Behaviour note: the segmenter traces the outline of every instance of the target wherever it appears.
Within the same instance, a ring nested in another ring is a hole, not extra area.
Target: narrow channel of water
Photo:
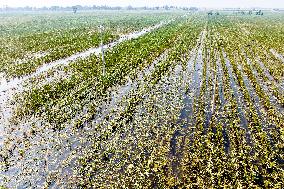
[[[170,143],[170,153],[171,157],[175,158],[176,160],[172,162],[173,173],[177,176],[178,172],[177,169],[181,156],[180,152],[177,154],[177,148],[179,147],[181,152],[184,146],[185,136],[184,131],[189,129],[188,126],[190,125],[194,126],[193,114],[194,98],[198,99],[200,92],[202,76],[203,60],[202,54],[206,31],[202,31],[198,40],[198,46],[191,52],[193,52],[187,64],[187,74],[188,76],[184,78],[191,78],[191,81],[184,81],[189,84],[187,91],[185,91],[183,103],[184,105],[180,113],[179,119],[176,124],[181,125],[181,128],[176,130],[173,134]],[[177,140],[182,135],[182,143],[178,147]]]
[[[284,87],[279,84],[269,72],[268,70],[263,63],[259,58],[257,58],[257,62],[260,66],[265,75],[270,81],[271,82],[273,83],[282,94],[284,94]]]
[[[218,93],[220,100],[220,107],[218,111],[220,112],[219,116],[217,117],[217,121],[222,123],[222,133],[224,141],[224,148],[226,153],[228,154],[230,149],[230,142],[227,130],[227,125],[225,120],[224,119],[224,115],[221,114],[226,114],[225,110],[224,109],[226,102],[224,92],[224,87],[223,83],[224,73],[220,62],[220,58],[219,55],[216,63],[217,65],[217,71],[218,89]]]
[[[235,78],[233,73],[233,69],[230,62],[227,58],[225,53],[223,51],[225,62],[225,64],[228,71],[230,83],[230,86],[233,91],[233,94],[238,106],[237,108],[241,123],[242,127],[246,129],[247,129],[248,124],[247,120],[245,116],[244,110],[243,110],[241,101],[242,101],[243,97],[236,82],[236,78]]]
[[[252,102],[258,116],[258,120],[260,121],[261,127],[266,133],[269,138],[271,144],[273,147],[273,142],[271,138],[270,132],[270,129],[275,128],[275,124],[274,126],[271,124],[269,122],[266,118],[267,116],[265,112],[261,112],[265,110],[265,109],[263,105],[260,101],[260,99],[255,90],[252,84],[247,76],[243,70],[242,66],[240,65],[238,65],[238,69],[239,69],[243,79],[245,85],[250,95],[250,99]]]
[[[245,115],[245,110],[244,106],[246,106],[245,103],[243,95],[240,89],[240,86],[236,83],[237,79],[233,72],[233,69],[231,64],[225,52],[223,50],[223,53],[225,61],[225,65],[228,71],[230,83],[230,86],[233,92],[233,95],[237,103],[237,109],[240,120],[240,123],[242,127],[246,130],[246,140],[248,144],[253,145],[251,142],[251,137],[250,132],[248,128],[248,123],[247,119]]]
[[[270,49],[270,52],[277,58],[281,60],[284,65],[284,59],[283,55],[279,53],[273,49]]]
[[[284,111],[284,109],[282,105],[278,103],[278,101],[276,97],[272,94],[271,90],[269,90],[267,86],[263,81],[259,75],[256,69],[255,68],[252,64],[250,59],[246,56],[246,58],[247,62],[255,77],[257,82],[261,87],[261,88],[268,96],[271,104],[272,103],[274,105],[278,112],[283,113]]]
[[[209,52],[207,62],[206,82],[205,98],[206,106],[206,113],[205,111],[206,116],[205,121],[204,132],[206,133],[210,123],[210,121],[214,112],[215,106],[215,94],[217,85],[217,75],[216,73],[211,66],[215,63],[209,61],[211,60],[210,54],[210,50]],[[210,80],[212,81],[213,91],[210,90],[211,88],[209,81]],[[214,55],[216,52],[217,51],[214,51]],[[214,61],[214,58],[213,59]]]

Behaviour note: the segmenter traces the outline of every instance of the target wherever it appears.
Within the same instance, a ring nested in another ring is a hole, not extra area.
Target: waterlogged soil
[[[179,118],[176,124],[182,126],[176,130],[173,134],[170,141],[170,155],[173,160],[172,165],[173,174],[178,175],[178,166],[180,162],[181,156],[183,149],[186,132],[187,134],[189,129],[193,134],[193,130],[190,127],[194,125],[193,113],[194,109],[194,104],[198,97],[200,93],[200,89],[202,81],[201,82],[202,74],[203,62],[202,51],[204,47],[204,42],[206,34],[205,29],[200,35],[198,42],[198,46],[192,51],[192,55],[187,64],[185,72],[183,75],[183,83],[187,84],[186,88],[183,88],[183,107],[180,113]],[[180,144],[179,139],[183,140]]]
[[[123,133],[118,129],[115,133],[111,134],[107,141],[97,141],[100,143],[100,147],[92,151],[88,152],[88,151],[84,154],[100,154],[107,153],[108,155],[102,163],[102,165],[98,165],[98,169],[93,174],[93,179],[97,181],[98,186],[104,183],[105,179],[108,179],[106,172],[112,172],[114,177],[115,177],[121,174],[125,174],[132,166],[141,160],[136,159],[138,154],[142,155],[146,158],[149,158],[153,150],[153,144],[157,143],[160,140],[164,140],[170,136],[170,135],[176,127],[175,125],[173,128],[167,127],[177,120],[177,117],[173,117],[180,111],[182,104],[182,95],[179,93],[181,81],[181,66],[177,66],[172,70],[172,74],[162,77],[160,81],[154,86],[147,93],[143,95],[143,101],[136,106],[131,122],[127,123],[127,127],[123,127]],[[138,94],[136,90],[131,96],[135,98]],[[96,160],[96,156],[90,160],[92,161]],[[142,84],[139,90],[143,90],[143,85]],[[163,151],[168,149],[165,145]]]
[[[133,180],[139,180],[141,176],[149,176],[145,181],[153,183],[152,188],[157,188],[155,175],[157,167],[162,168],[164,174],[175,181],[182,176],[184,162],[191,164],[186,158],[188,154],[198,155],[190,160],[198,162],[199,150],[189,147],[197,147],[194,140],[199,140],[198,146],[207,148],[205,143],[211,143],[214,139],[207,136],[215,135],[221,130],[219,138],[223,140],[219,147],[225,146],[223,154],[227,154],[226,158],[234,157],[234,153],[238,153],[237,149],[243,150],[242,146],[236,146],[238,141],[229,140],[237,137],[239,131],[245,133],[243,140],[251,147],[255,146],[253,139],[255,133],[250,131],[250,112],[246,108],[251,100],[253,106],[265,132],[269,133],[275,127],[268,119],[268,112],[265,111],[263,101],[254,88],[253,83],[243,70],[242,65],[238,66],[245,89],[238,82],[239,77],[223,49],[221,58],[218,50],[213,48],[214,54],[217,53],[216,62],[207,62],[211,58],[205,54],[207,30],[200,32],[197,44],[190,52],[186,62],[171,61],[167,71],[159,76],[157,82],[151,82],[153,73],[158,73],[170,56],[169,48],[147,67],[137,71],[134,77],[126,77],[123,85],[116,85],[108,89],[104,97],[98,97],[92,102],[88,102],[85,98],[81,103],[85,106],[61,129],[54,129],[54,125],[35,115],[27,117],[15,126],[12,126],[14,120],[10,119],[13,113],[14,103],[13,97],[25,90],[51,82],[67,78],[69,74],[64,68],[72,61],[100,53],[102,49],[109,49],[121,42],[136,38],[162,26],[165,22],[145,30],[121,37],[118,41],[99,48],[93,48],[65,59],[56,61],[41,67],[32,75],[7,81],[1,74],[0,97],[1,124],[0,129],[0,184],[9,188],[75,188],[79,185],[87,187],[84,183],[95,181],[95,186],[108,188],[124,186],[121,180],[137,175]],[[254,75],[264,91],[270,94],[268,86],[263,81],[247,59]],[[229,108],[236,104],[236,112],[233,116],[237,120],[230,120],[230,112]],[[268,79],[275,83],[276,82],[266,69],[259,63]],[[94,116],[86,118],[94,104],[95,110]],[[270,99],[274,106],[277,102],[272,95]],[[215,143],[206,152],[215,150]],[[245,98],[244,89],[248,91],[249,97]],[[217,123],[220,127],[210,124]],[[205,125],[205,133],[203,128],[201,124]],[[205,110],[200,108],[204,104]],[[197,117],[204,114],[203,118]]]
[[[159,23],[159,24],[143,29],[142,31],[130,33],[131,34],[121,36],[117,41],[99,47],[91,48],[83,52],[78,53],[66,58],[55,61],[44,65],[38,68],[33,74],[17,78],[10,79],[6,79],[5,75],[1,73],[0,79],[1,79],[0,87],[1,97],[1,107],[6,105],[11,98],[17,92],[22,92],[23,88],[27,88],[27,87],[31,88],[32,86],[25,84],[27,82],[33,85],[44,85],[45,83],[49,83],[55,80],[55,79],[59,80],[67,77],[71,74],[65,72],[63,67],[78,59],[83,59],[88,57],[93,54],[100,55],[102,51],[111,50],[115,46],[127,40],[135,39],[152,31],[172,22],[173,20],[168,21]],[[44,56],[48,53],[36,53],[27,57],[34,56],[32,57]],[[9,119],[9,117],[5,115],[5,120]],[[4,130],[3,129],[0,125],[0,130]],[[4,138],[1,135],[2,131],[0,134],[1,138]]]
[[[220,60],[220,59],[219,55],[216,62],[217,70],[218,89],[219,100],[220,102],[220,106],[218,110],[215,111],[218,112],[217,117],[217,123],[222,123],[223,127],[222,128],[222,133],[224,140],[224,148],[226,153],[229,153],[230,145],[230,141],[228,136],[227,125],[226,121],[224,121],[226,114],[225,110],[224,109],[226,102],[226,101],[224,93],[224,85],[223,83],[224,75]]]
[[[241,92],[240,91],[239,87],[236,82],[236,78],[234,74],[233,73],[232,67],[230,62],[229,61],[226,57],[225,53],[223,52],[224,53],[225,63],[226,67],[228,71],[230,83],[230,86],[232,90],[233,94],[238,106],[237,108],[239,116],[241,121],[241,126],[242,124],[243,128],[247,129],[248,124],[243,107],[243,96]]]
[[[238,69],[239,69],[243,79],[245,86],[248,91],[250,96],[250,100],[251,100],[255,109],[261,125],[262,129],[267,132],[268,136],[270,135],[269,130],[270,129],[276,127],[272,124],[271,124],[270,120],[267,119],[267,113],[264,107],[252,84],[243,70],[242,66],[240,65],[238,65]]]
[[[210,57],[210,49],[207,56],[208,57],[206,65],[207,69],[206,70],[206,87],[205,96],[206,108],[205,106],[206,112],[205,131],[206,133],[206,129],[209,127],[210,121],[214,112],[215,108],[216,91],[217,85],[217,76],[216,72],[213,68],[212,66],[214,63],[209,61]],[[214,59],[213,60],[214,62]]]
[[[246,117],[246,109],[247,105],[244,100],[244,97],[240,89],[240,87],[237,83],[237,79],[235,74],[233,73],[233,69],[231,64],[229,60],[227,59],[226,54],[223,50],[223,53],[225,61],[225,65],[228,71],[230,84],[231,90],[232,88],[233,95],[237,103],[237,109],[240,120],[240,123],[243,129],[244,128],[246,131],[246,140],[248,144],[253,145],[250,143],[252,143],[250,131],[248,128],[248,121]]]
[[[26,123],[22,124],[19,130],[9,129],[6,132],[10,134],[5,140],[5,146],[2,151],[5,156],[10,157],[2,173],[0,181],[5,183],[9,187],[17,186],[22,187],[43,186],[49,183],[54,186],[61,186],[65,183],[68,183],[73,172],[73,167],[75,166],[75,162],[86,147],[92,144],[91,140],[98,125],[105,125],[111,120],[124,110],[127,105],[127,99],[131,98],[139,88],[145,84],[145,78],[151,75],[155,69],[155,65],[167,58],[168,50],[165,50],[154,62],[144,69],[138,72],[135,80],[129,79],[124,85],[111,87],[106,98],[102,99],[96,99],[99,109],[92,120],[85,122],[82,128],[74,129],[73,124],[88,112],[88,106],[85,107],[82,113],[77,114],[70,124],[59,131],[54,131],[50,124],[39,118],[30,118]]]
[[[258,57],[257,60],[257,62],[261,68],[265,75],[269,80],[270,82],[276,86],[279,91],[283,94],[284,92],[284,88],[281,84],[281,83],[279,84],[273,77],[269,72],[268,70],[263,63],[263,62],[260,61]]]
[[[284,108],[283,107],[278,101],[276,97],[274,96],[269,88],[269,87],[263,80],[259,75],[256,69],[252,66],[251,61],[247,56],[247,61],[250,66],[251,69],[259,85],[261,86],[262,90],[264,90],[265,93],[268,94],[270,102],[274,105],[274,106],[280,113],[284,112]]]
[[[51,185],[59,186],[59,180],[54,179],[61,175],[62,179],[66,175],[71,175],[71,168],[74,163],[74,157],[78,158],[78,155],[86,145],[90,145],[90,142],[86,141],[88,137],[88,129],[94,127],[83,127],[84,131],[73,130],[71,126],[59,131],[55,132],[50,124],[36,117],[30,117],[25,123],[21,123],[17,128],[11,127],[11,119],[13,112],[14,104],[13,99],[15,95],[31,88],[37,86],[67,77],[70,75],[65,72],[64,67],[75,60],[85,58],[94,53],[98,55],[101,53],[102,47],[97,48],[92,48],[84,52],[73,55],[70,57],[47,64],[37,69],[35,73],[24,77],[7,80],[3,74],[1,75],[0,96],[0,108],[1,112],[0,137],[1,163],[0,168],[1,172],[0,181],[0,186],[4,185],[12,188],[16,186],[22,188],[38,186],[44,186],[48,180],[56,180]],[[124,86],[114,86],[108,96],[108,100],[102,99],[97,101],[101,106],[100,112],[91,124],[99,124],[114,109],[118,108],[117,105],[131,90],[137,89],[137,82],[143,80],[143,77],[151,73],[157,63],[165,58],[167,54],[166,51],[162,56],[147,68],[138,74],[138,79],[136,82],[129,79]],[[140,32],[136,32],[123,36],[117,41],[103,46],[103,50],[109,50],[116,45],[124,41],[134,39],[146,34],[172,21],[170,20],[145,29]],[[74,122],[81,117],[78,114],[74,119]],[[86,113],[88,109],[87,106],[82,113]],[[85,126],[89,124],[85,123]]]

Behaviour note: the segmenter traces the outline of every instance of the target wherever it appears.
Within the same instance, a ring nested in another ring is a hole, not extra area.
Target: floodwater
[[[29,154],[27,158],[20,161],[15,160],[14,164],[11,165],[6,172],[2,172],[5,178],[9,179],[9,186],[14,186],[18,185],[22,187],[39,185],[43,185],[45,180],[49,175],[46,173],[61,169],[64,174],[69,174],[71,170],[62,163],[72,156],[72,153],[80,151],[80,140],[87,137],[78,133],[73,135],[69,128],[55,134],[51,129],[46,129],[38,136],[31,141],[33,147],[24,154]],[[5,134],[5,125],[9,125],[9,119],[12,114],[12,109],[7,108],[10,100],[16,92],[23,91],[24,89],[24,82],[45,72],[60,65],[67,65],[71,62],[79,58],[85,58],[93,54],[97,54],[101,53],[101,47],[96,48],[92,48],[84,52],[73,55],[67,58],[50,63],[38,68],[36,72],[28,76],[25,76],[21,78],[17,78],[7,81],[3,74],[0,87],[1,113],[6,115],[2,116],[0,130],[0,137],[1,141],[0,145],[3,145]],[[125,95],[135,87],[138,80],[142,80],[143,76],[150,74],[155,67],[156,64],[167,56],[167,52],[165,52],[138,76],[137,81],[129,81],[126,85],[122,86],[116,90],[116,94],[112,93],[110,103],[107,105],[100,115],[103,117],[111,111],[122,98]],[[136,32],[123,36],[117,41],[103,46],[104,49],[109,49],[124,41],[134,39],[146,34],[170,22],[169,20],[143,30],[140,32]],[[31,159],[37,159],[37,166],[32,170],[38,173],[34,174],[29,172],[33,164]],[[58,146],[58,145],[62,146],[59,151],[53,151],[50,146]],[[70,135],[66,141],[60,136],[64,134]],[[40,174],[42,175],[33,180],[34,176]],[[4,179],[0,177],[0,185]],[[41,152],[41,150],[47,150],[47,153]],[[42,141],[43,145],[39,145]],[[51,153],[55,156],[50,156]],[[54,183],[55,187],[58,184]],[[45,141],[52,141],[49,143]],[[29,184],[27,186],[23,183]],[[37,124],[41,124],[39,121]]]
[[[170,21],[165,21],[145,29],[122,36],[116,41],[99,47],[91,48],[83,52],[80,52],[69,57],[52,62],[41,66],[36,71],[30,75],[25,76],[8,80],[5,78],[4,74],[1,74],[0,79],[1,83],[0,84],[0,113],[1,111],[0,118],[0,149],[3,144],[5,132],[4,130],[5,124],[7,124],[12,114],[12,109],[7,105],[16,92],[19,92],[23,90],[23,83],[28,80],[37,76],[60,65],[67,65],[72,62],[80,58],[83,59],[88,57],[93,54],[98,55],[104,50],[108,50],[121,43],[125,41],[138,38],[173,21],[174,20],[168,20]]]

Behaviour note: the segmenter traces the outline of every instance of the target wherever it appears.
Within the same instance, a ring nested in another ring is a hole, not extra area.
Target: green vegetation
[[[5,73],[9,76],[20,76],[34,72],[39,66],[59,59],[68,57],[74,54],[85,50],[89,48],[99,46],[101,39],[101,35],[98,30],[98,26],[102,24],[105,26],[103,38],[104,44],[116,39],[121,35],[135,31],[139,31],[148,26],[156,24],[160,21],[168,19],[180,14],[176,13],[168,14],[162,12],[145,14],[143,13],[135,13],[120,11],[111,12],[107,11],[99,11],[95,13],[89,12],[83,12],[75,15],[71,13],[52,13],[40,14],[34,13],[21,15],[20,13],[0,14],[0,62],[0,71]],[[23,17],[19,21],[19,15]],[[117,16],[112,15],[117,14]]]

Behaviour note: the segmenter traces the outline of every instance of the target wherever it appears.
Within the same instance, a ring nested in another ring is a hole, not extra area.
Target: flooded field
[[[0,188],[199,188],[283,188],[284,178],[284,45],[284,14],[268,12],[263,16],[255,15],[241,15],[226,11],[211,15],[207,12],[183,11],[141,11],[136,13],[125,11],[113,12],[103,11],[99,13],[83,12],[79,14],[59,13],[50,16],[25,14],[22,19],[17,15],[0,15],[11,20],[20,19],[21,25],[14,29],[6,22],[0,20],[0,42],[0,173]],[[105,22],[104,32],[97,29]],[[102,62],[102,51],[105,58]],[[32,26],[31,20],[37,24]],[[72,28],[67,22],[73,23]]]

